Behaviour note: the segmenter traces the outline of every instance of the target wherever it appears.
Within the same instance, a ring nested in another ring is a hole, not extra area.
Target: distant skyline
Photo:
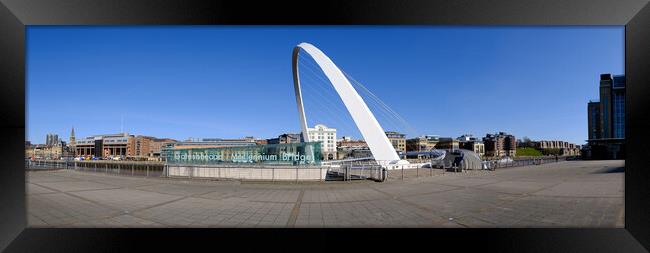
[[[26,35],[27,101],[27,141],[44,144],[47,133],[55,133],[66,142],[74,125],[77,139],[87,136],[120,132],[121,128],[131,134],[183,140],[189,138],[240,138],[246,136],[272,138],[286,132],[300,132],[291,71],[291,50],[299,42],[309,42],[320,48],[341,68],[363,84],[422,133],[453,137],[468,133],[478,137],[501,131],[512,133],[519,139],[526,136],[534,140],[564,140],[582,145],[587,138],[587,102],[598,98],[599,75],[603,73],[624,74],[624,26],[558,27],[373,26],[270,26],[135,26],[131,27],[91,26],[28,26]]]

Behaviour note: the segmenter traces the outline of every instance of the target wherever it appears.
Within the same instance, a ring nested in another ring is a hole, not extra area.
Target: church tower
[[[75,145],[75,138],[74,127],[72,127],[69,143],[69,145],[74,147]]]

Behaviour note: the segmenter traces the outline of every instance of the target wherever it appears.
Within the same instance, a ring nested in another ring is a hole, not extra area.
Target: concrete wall
[[[266,167],[221,167],[191,166],[178,166],[170,165],[168,168],[168,176],[173,177],[209,178],[252,180],[277,181],[317,181],[324,180],[327,172],[327,168],[319,167],[274,167],[270,166]]]

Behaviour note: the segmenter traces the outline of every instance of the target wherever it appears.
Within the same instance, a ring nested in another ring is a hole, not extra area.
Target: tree
[[[517,141],[519,147],[533,147],[531,139],[525,136],[521,139]]]

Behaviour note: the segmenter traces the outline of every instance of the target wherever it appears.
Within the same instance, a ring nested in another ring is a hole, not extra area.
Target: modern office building
[[[337,158],[337,145],[336,140],[337,140],[335,128],[330,128],[325,125],[321,124],[317,124],[314,128],[307,128],[309,140],[313,142],[321,142],[321,151],[323,155],[323,160],[332,160]]]
[[[74,149],[76,155],[81,156],[110,157],[115,156],[125,157],[128,156],[135,156],[135,136],[124,133],[119,133],[117,134],[110,134],[96,135],[77,140]]]
[[[487,134],[483,139],[484,146],[485,150],[485,155],[491,157],[516,156],[516,139],[514,135],[508,134],[504,132],[500,132],[495,134]]]
[[[393,131],[386,131],[385,133],[388,139],[397,153],[405,154],[406,152],[406,143],[405,134]]]
[[[95,146],[95,142],[94,137],[90,137],[82,138],[78,140],[76,140],[75,151],[75,155],[78,156],[95,156]],[[100,156],[101,158],[101,153]]]
[[[597,159],[625,159],[625,76],[621,75],[601,74],[599,87],[600,95],[599,101],[590,101],[587,106],[588,110],[588,145],[584,148],[586,158]]]

